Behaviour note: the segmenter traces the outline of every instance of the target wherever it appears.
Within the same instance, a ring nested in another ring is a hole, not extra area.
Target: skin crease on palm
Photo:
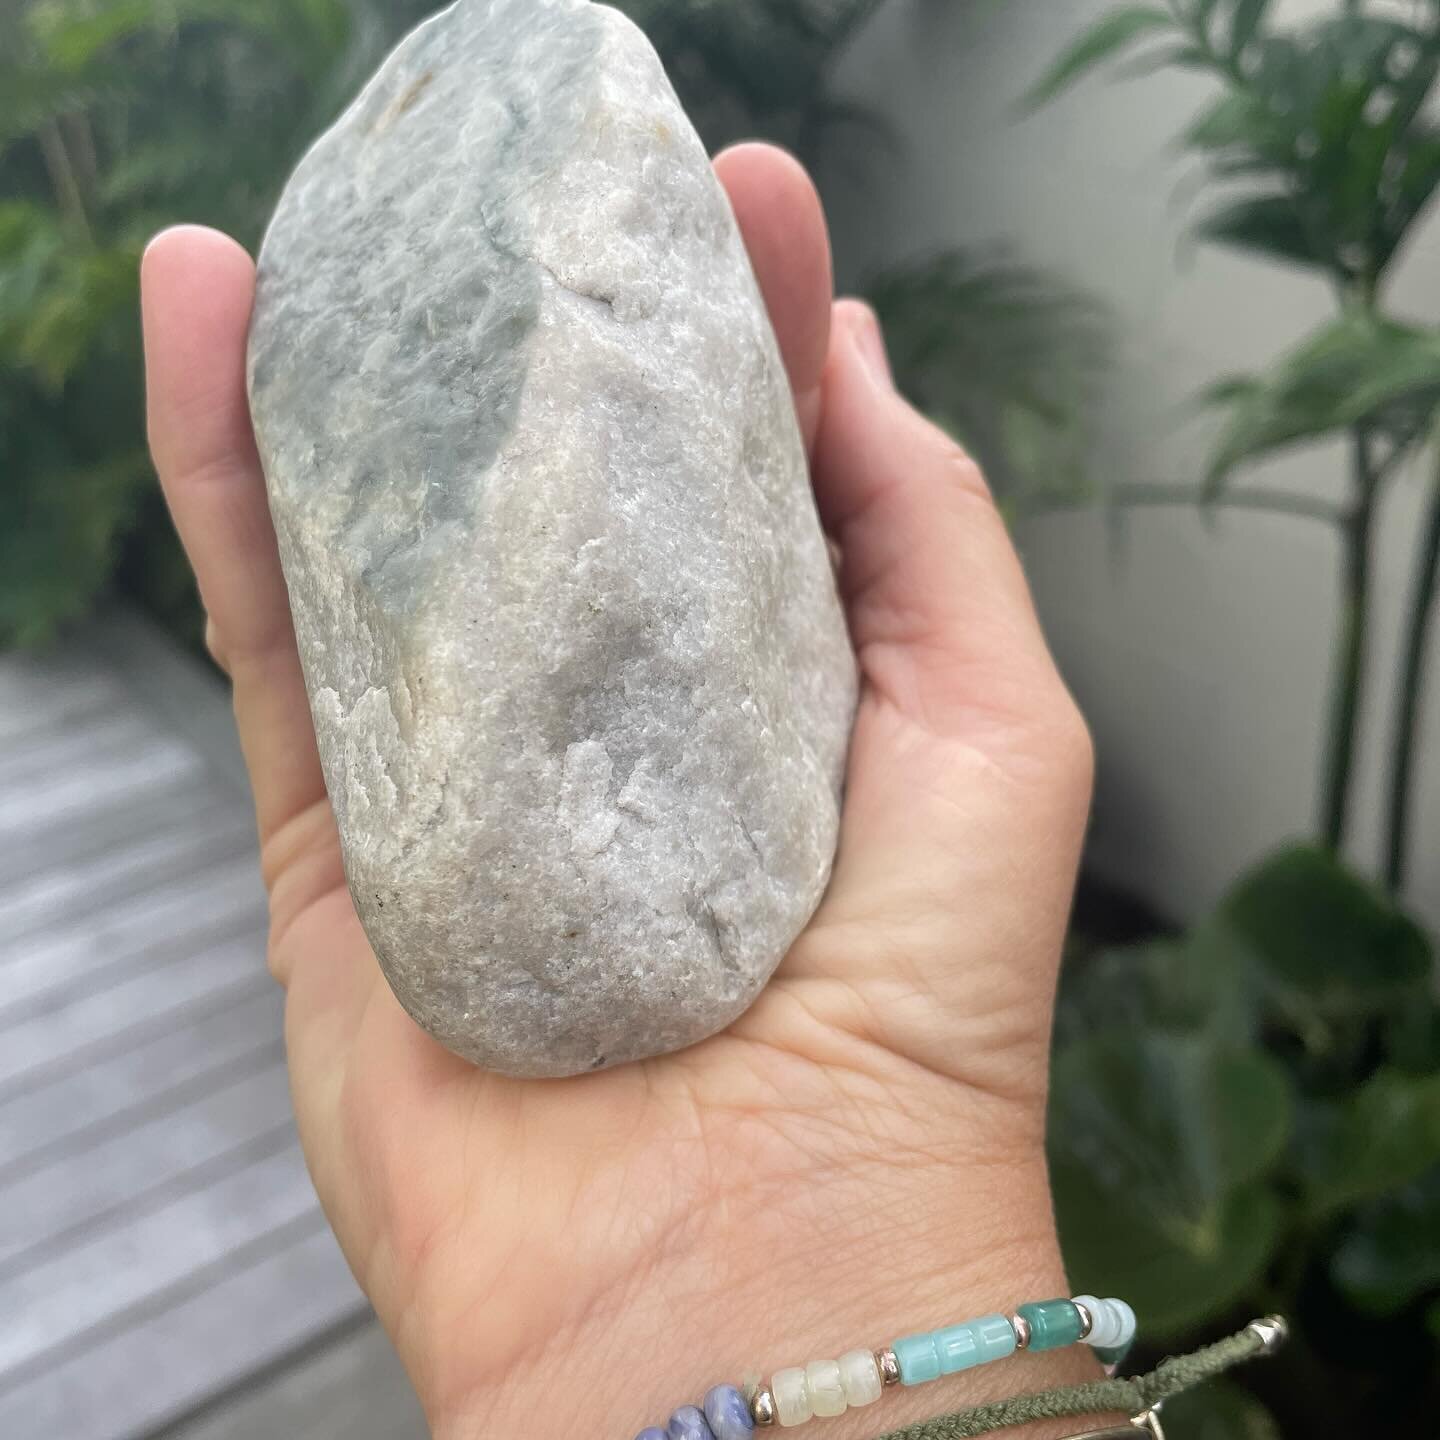
[[[401,1353],[439,1440],[580,1436],[626,1439],[710,1386],[1068,1291],[1055,1237],[1042,1144],[1052,997],[1091,790],[1091,742],[1041,638],[1019,562],[975,466],[893,392],[875,318],[857,302],[834,302],[824,215],[805,172],[782,152],[751,144],[725,153],[716,166],[733,200],[794,384],[822,519],[840,554],[840,582],[864,678],[835,873],[823,905],[755,1006],[726,1033],[680,1054],[564,1082],[519,1082],[473,1070],[420,1032],[390,994],[353,911],[324,788],[244,394],[244,347],[254,281],[250,257],[222,235],[189,227],[166,232],[149,247],[142,272],[152,451],[209,613],[211,649],[229,674],[255,794],[271,910],[270,966],[288,992],[286,1030],[296,1114],[314,1181],[352,1267]],[[1095,1377],[1094,1359],[1082,1348],[1018,1358],[816,1425],[813,1433],[851,1440],[997,1395]],[[1064,1422],[1015,1434],[1050,1437],[1084,1427]]]

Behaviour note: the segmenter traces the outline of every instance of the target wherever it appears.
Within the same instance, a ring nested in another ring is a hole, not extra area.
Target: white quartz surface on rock
[[[487,1067],[518,1075],[567,1075],[677,1049],[724,1028],[751,1004],[816,906],[831,870],[856,673],[781,360],[728,203],[648,41],[617,12],[579,0],[462,0],[411,36],[298,169],[264,243],[249,361],[252,402],[325,771],[355,904],[394,991],[413,1017],[451,1049]]]

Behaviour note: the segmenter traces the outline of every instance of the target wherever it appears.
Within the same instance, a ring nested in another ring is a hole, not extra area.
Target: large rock
[[[571,1074],[676,1049],[724,1028],[753,1001],[822,896],[835,847],[842,774],[855,698],[855,670],[777,347],[728,204],[648,42],[624,17],[584,0],[463,0],[412,35],[296,172],[265,242],[251,343],[250,391],[327,781],[356,906],[397,996],[418,1022],[453,1050],[487,1067],[524,1076]]]

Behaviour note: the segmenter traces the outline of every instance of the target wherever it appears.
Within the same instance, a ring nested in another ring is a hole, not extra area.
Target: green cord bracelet
[[[1163,1401],[1210,1380],[1239,1365],[1276,1351],[1285,1341],[1288,1326],[1279,1316],[1254,1321],[1237,1334],[1184,1356],[1167,1359],[1146,1375],[1100,1381],[1027,1395],[962,1411],[887,1433],[880,1440],[966,1440],[1041,1419],[1071,1418],[1120,1412],[1138,1416],[1154,1411]],[[1151,1420],[1149,1434],[1158,1435],[1158,1426]],[[1133,1433],[1146,1433],[1138,1424]]]

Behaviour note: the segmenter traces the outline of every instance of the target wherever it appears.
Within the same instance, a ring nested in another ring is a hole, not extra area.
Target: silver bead
[[[1288,1323],[1282,1316],[1273,1315],[1252,1322],[1245,1328],[1260,1340],[1266,1354],[1272,1354],[1281,1348],[1288,1339],[1289,1331]]]
[[[1081,1332],[1079,1337],[1082,1342],[1086,1340],[1092,1332],[1094,1324],[1094,1318],[1088,1306],[1078,1301],[1072,1301],[1079,1315],[1081,1323]]]
[[[1016,1336],[1016,1345],[1017,1351],[1024,1351],[1029,1348],[1032,1338],[1032,1329],[1030,1323],[1023,1315],[1016,1313],[1010,1317],[1010,1322]]]
[[[755,1392],[751,1400],[751,1410],[756,1426],[763,1428],[773,1426],[777,1420],[775,1399],[769,1387],[762,1384]]]
[[[900,1384],[901,1378],[898,1360],[893,1348],[887,1346],[875,1352],[875,1356],[881,1377],[883,1386],[887,1388]]]

